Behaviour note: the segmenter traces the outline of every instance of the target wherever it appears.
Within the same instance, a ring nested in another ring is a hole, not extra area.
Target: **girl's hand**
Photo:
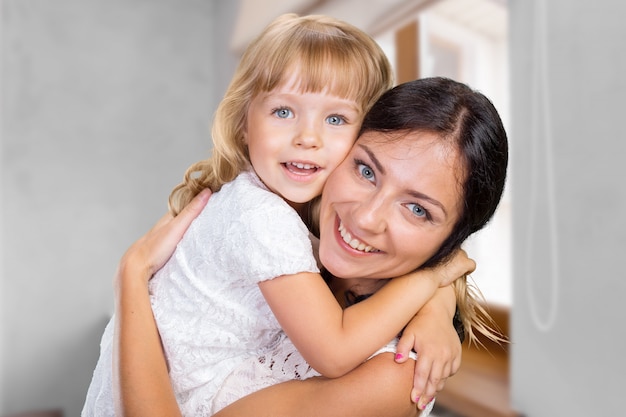
[[[455,290],[451,284],[457,279],[474,271],[476,266],[475,262],[469,258],[465,250],[459,249],[448,262],[425,271],[441,286],[430,301],[421,309],[404,330],[397,347],[396,361],[401,363],[408,359],[410,350],[414,349],[418,356],[415,367],[414,384],[411,394],[411,398],[421,411],[433,399],[437,392],[443,389],[446,379],[456,373],[460,367],[462,350],[461,343],[453,322],[456,306]]]
[[[147,283],[152,276],[169,260],[177,245],[192,222],[204,208],[211,194],[210,189],[204,189],[175,217],[168,213],[159,220],[152,229],[134,243],[126,252],[121,259],[119,269],[124,270],[130,270],[131,274],[125,274],[133,277],[139,276]]]
[[[452,317],[447,309],[431,308],[424,307],[405,328],[397,347],[396,362],[403,362],[407,360],[410,350],[414,349],[417,353],[415,368],[413,388],[411,392],[411,398],[417,405],[420,410],[424,409],[428,403],[432,401],[436,394],[443,389],[446,379],[456,373],[460,367],[462,352],[460,339],[453,325]]]
[[[473,272],[476,268],[476,264],[474,260],[468,257],[467,253],[462,249],[458,249],[449,261],[433,268],[428,269],[431,273],[432,278],[438,282],[440,287],[445,287],[451,284],[459,278]]]

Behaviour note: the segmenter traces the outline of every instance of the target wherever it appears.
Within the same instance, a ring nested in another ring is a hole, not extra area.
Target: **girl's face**
[[[300,92],[296,77],[292,77],[289,81],[269,92],[261,93],[252,100],[248,108],[245,140],[249,150],[250,159],[256,173],[270,190],[281,196],[295,207],[300,203],[305,203],[319,195],[329,175],[347,155],[357,135],[362,115],[356,102],[334,96],[326,92],[312,93]]]
[[[328,179],[322,197],[320,221],[320,261],[335,276],[341,278],[389,278],[399,276],[414,270],[420,266],[432,256],[451,232],[460,214],[461,203],[460,181],[463,175],[457,152],[434,134],[421,132],[393,134],[398,137],[389,141],[381,133],[369,132],[360,137],[345,160]]]

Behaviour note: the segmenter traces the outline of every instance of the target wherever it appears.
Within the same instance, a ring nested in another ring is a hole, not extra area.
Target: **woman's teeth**
[[[346,229],[341,221],[338,229],[342,238],[348,245],[354,249],[368,253],[371,252],[376,252],[379,251],[371,246],[367,245],[352,237],[350,233]]]

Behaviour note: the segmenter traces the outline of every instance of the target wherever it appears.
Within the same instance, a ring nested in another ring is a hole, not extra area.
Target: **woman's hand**
[[[402,363],[408,359],[410,350],[415,350],[418,356],[415,366],[413,388],[411,392],[411,398],[417,405],[420,410],[424,409],[444,386],[446,379],[456,373],[460,367],[462,353],[461,342],[453,324],[453,317],[455,309],[455,297],[453,288],[450,286],[439,290],[435,296],[414,318],[404,330],[397,347],[396,362]]]
[[[173,253],[178,243],[195,217],[201,212],[208,200],[210,192],[206,190],[197,195],[175,218],[169,215],[164,216],[152,229],[130,247],[122,258],[116,277],[116,315],[113,356],[113,393],[117,416],[152,417],[168,417],[181,416],[171,384],[158,330],[152,312],[147,283],[154,273],[164,265]]]
[[[212,191],[208,189],[202,191],[175,217],[168,213],[161,218],[148,232],[134,243],[126,252],[121,259],[119,268],[130,272],[129,276],[142,278],[146,284],[152,276],[169,260],[177,245],[192,222],[200,213],[208,201]]]

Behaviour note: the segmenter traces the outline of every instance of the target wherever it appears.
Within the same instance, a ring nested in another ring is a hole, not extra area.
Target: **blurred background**
[[[285,12],[329,14],[370,32],[391,58],[398,82],[439,74],[465,82],[492,98],[509,132],[511,159],[506,195],[492,223],[466,244],[479,266],[473,278],[512,344],[505,349],[493,348],[489,356],[466,350],[461,372],[450,380],[438,400],[437,416],[585,416],[602,417],[622,414],[620,396],[626,384],[626,314],[620,306],[626,289],[626,277],[618,261],[626,251],[625,135],[622,122],[626,89],[626,3],[617,0],[271,0],[0,0],[2,60],[0,94],[0,417],[36,410],[57,410],[67,417],[79,416],[98,353],[100,336],[113,310],[112,277],[121,254],[167,210],[167,197],[190,164],[210,154],[210,121],[244,47],[271,19]]]

